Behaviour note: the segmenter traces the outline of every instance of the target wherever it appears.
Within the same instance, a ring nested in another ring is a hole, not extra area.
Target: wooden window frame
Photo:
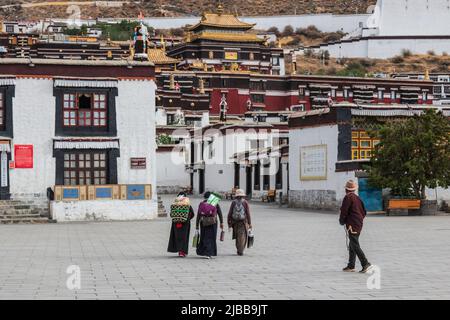
[[[118,88],[94,88],[54,87],[54,93],[56,104],[55,127],[55,136],[62,136],[117,136],[116,102],[116,98],[118,95]],[[76,99],[77,95],[81,95],[86,94],[91,95],[91,103],[92,105],[90,109],[68,108],[67,102],[68,100],[66,95],[73,95],[74,106],[78,106]],[[90,117],[90,125],[79,125],[80,114],[82,116],[84,111],[91,112]],[[68,125],[64,122],[65,116],[67,120],[67,114],[63,114],[70,110],[74,113],[68,118],[75,118],[75,121]],[[100,101],[105,104],[104,108],[99,106],[100,100],[94,95],[104,95],[104,100]],[[94,125],[96,119],[100,121]],[[66,105],[64,101],[66,99]]]
[[[109,159],[107,150],[84,150],[82,151],[65,151],[63,157],[63,184],[68,186],[73,185],[105,185],[110,183],[109,178]],[[87,183],[88,178],[91,180]],[[104,173],[102,177],[102,172]]]
[[[90,93],[63,93],[63,110],[62,115],[63,117],[62,124],[64,128],[106,128],[108,125],[108,98],[106,93],[97,93],[94,92]],[[80,109],[79,103],[80,96],[90,95],[90,109]],[[104,106],[100,107],[103,102]],[[99,99],[99,97],[103,97],[103,99]],[[66,124],[66,120],[68,120],[68,124]]]

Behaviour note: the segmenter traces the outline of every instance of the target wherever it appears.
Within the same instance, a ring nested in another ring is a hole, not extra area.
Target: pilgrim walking
[[[168,252],[174,253],[178,253],[179,257],[184,257],[188,254],[189,242],[190,231],[191,225],[191,219],[194,218],[194,211],[186,194],[181,192],[178,195],[171,206],[171,210],[170,215],[172,219],[172,223],[168,247]]]
[[[221,209],[219,204],[214,205],[214,204],[209,203],[208,199],[210,198],[211,194],[210,192],[204,192],[204,200],[199,204],[196,222],[196,229],[199,230],[200,228],[200,240],[197,247],[197,255],[207,257],[205,258],[211,259],[212,256],[217,256],[217,241],[218,222],[220,222],[220,229],[223,230],[223,217]]]
[[[237,253],[241,257],[244,253],[244,251],[247,244],[249,229],[252,229],[250,211],[248,202],[244,198],[246,193],[241,189],[236,190],[235,199],[232,203],[229,210],[228,217],[228,225],[233,231],[232,235],[232,239],[236,241],[236,245]]]
[[[362,266],[361,274],[367,272],[371,267],[371,266],[359,244],[359,240],[363,227],[363,221],[367,214],[364,204],[355,192],[357,189],[357,185],[353,180],[349,180],[346,184],[345,188],[346,190],[346,195],[343,199],[339,221],[341,225],[345,225],[345,226],[349,241],[348,251],[349,249],[349,261],[347,266],[342,270],[345,272],[355,272],[356,255],[357,256]]]

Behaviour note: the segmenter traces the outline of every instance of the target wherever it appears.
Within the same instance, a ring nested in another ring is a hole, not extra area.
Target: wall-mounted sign
[[[146,158],[144,157],[140,158],[132,158],[130,159],[130,163],[131,169],[146,169]]]
[[[14,148],[14,154],[15,168],[33,168],[33,145],[15,145]]]
[[[228,60],[237,60],[238,58],[238,53],[236,52],[225,52],[225,59]]]
[[[314,146],[308,146],[300,148],[300,180],[327,180],[327,145],[316,145]]]

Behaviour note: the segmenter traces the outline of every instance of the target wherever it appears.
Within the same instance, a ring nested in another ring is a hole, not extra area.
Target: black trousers
[[[356,258],[357,255],[362,266],[363,267],[367,265],[369,263],[363,251],[360,246],[359,241],[359,239],[360,233],[354,234],[350,232],[348,233],[349,239],[349,258],[348,267],[353,268],[351,269],[355,268]]]

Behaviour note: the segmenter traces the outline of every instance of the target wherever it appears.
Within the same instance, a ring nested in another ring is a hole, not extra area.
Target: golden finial
[[[199,83],[199,93],[201,94],[205,94],[204,83],[203,77],[202,79],[200,76]]]
[[[170,76],[170,87],[169,85],[170,90],[175,90],[175,78],[173,72]]]
[[[166,51],[166,46],[164,38],[164,36],[165,35],[161,34],[161,46],[164,52]]]
[[[135,54],[134,48],[131,42],[130,41],[129,52],[129,57],[132,61],[134,58],[134,52]]]
[[[425,72],[425,80],[429,81],[430,79],[430,77],[429,72],[428,67]]]

